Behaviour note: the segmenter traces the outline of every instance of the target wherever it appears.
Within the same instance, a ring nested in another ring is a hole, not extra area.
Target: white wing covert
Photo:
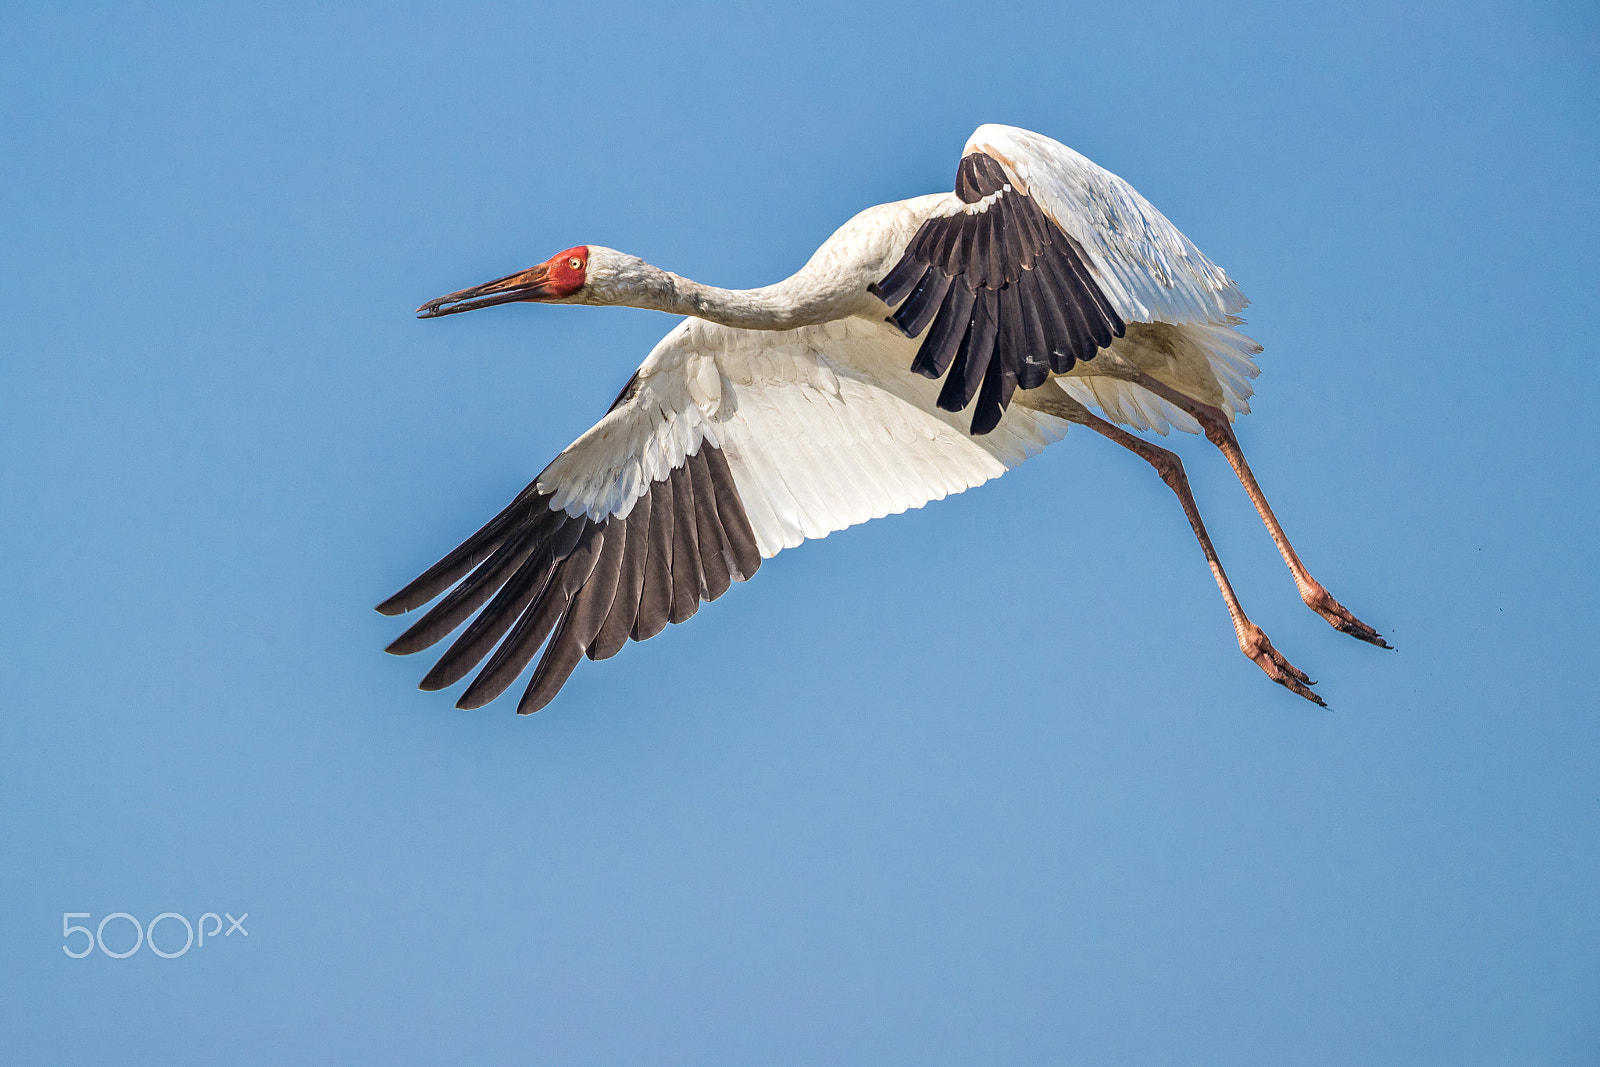
[[[1010,126],[987,124],[979,127],[968,141],[966,152],[985,152],[1008,166],[1050,217],[1089,252],[1091,270],[1119,315],[1126,321],[1224,324],[1249,303],[1234,282],[1129,183],[1068,147],[1048,137]]]

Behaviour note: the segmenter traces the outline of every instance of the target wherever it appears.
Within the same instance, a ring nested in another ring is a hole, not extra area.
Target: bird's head
[[[528,269],[431,300],[416,310],[419,318],[438,317],[511,302],[602,304],[628,303],[630,295],[653,273],[660,273],[640,259],[602,246],[583,245],[567,249]]]

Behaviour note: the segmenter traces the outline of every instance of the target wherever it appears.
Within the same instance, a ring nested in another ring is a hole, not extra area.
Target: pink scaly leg
[[[1228,579],[1206,530],[1191,492],[1181,461],[1177,455],[1134,436],[1106,421],[1083,410],[1074,412],[1070,417],[1140,456],[1152,465],[1178,497],[1218,585],[1230,615],[1241,651],[1261,668],[1272,680],[1320,706],[1326,707],[1326,703],[1308,687],[1314,683],[1275,649],[1263,631],[1246,616]]]
[[[1382,648],[1391,648],[1377,631],[1357,618],[1337,601],[1308,571],[1293,548],[1254,477],[1244,456],[1225,412],[1180,393],[1151,376],[1141,372],[1132,381],[1184,410],[1199,421],[1208,439],[1223,452],[1254,505],[1291,572],[1304,603],[1340,631]]]

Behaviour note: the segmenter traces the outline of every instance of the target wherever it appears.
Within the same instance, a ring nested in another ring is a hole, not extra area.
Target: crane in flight
[[[579,245],[521,272],[428,301],[418,317],[434,318],[516,301],[631,306],[686,316],[651,351],[603,417],[545,468],[502,512],[376,610],[399,615],[444,597],[387,648],[396,655],[420,652],[473,619],[422,680],[424,691],[452,686],[488,657],[456,706],[477,708],[500,696],[544,648],[517,711],[536,712],[554,697],[583,656],[601,660],[690,616],[785,547],[974,487],[1016,466],[1079,424],[1145,458],[1176,494],[1221,591],[1242,652],[1275,682],[1322,706],[1309,678],[1285,658],[1243,610],[1208,536],[1178,457],[1128,430],[1202,432],[1224,454],[1274,539],[1305,604],[1342,632],[1386,649],[1384,638],[1336,601],[1303,565],[1252,475],[1231,424],[1248,406],[1260,346],[1237,330],[1246,300],[1233,281],[1126,182],[1052,139],[1013,127],[984,124],[967,141],[953,190],[868,208],[841,226],[795,275],[763,288],[731,291],[697,283],[610,248]]]

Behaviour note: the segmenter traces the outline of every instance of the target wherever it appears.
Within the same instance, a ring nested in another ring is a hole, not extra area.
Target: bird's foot
[[[1377,631],[1357,618],[1328,593],[1320,583],[1312,580],[1300,591],[1305,604],[1321,616],[1337,630],[1378,647],[1388,649],[1392,648]]]
[[[1305,673],[1294,666],[1275,648],[1262,630],[1254,624],[1246,621],[1244,630],[1240,635],[1240,646],[1245,655],[1255,662],[1269,678],[1300,696],[1322,707],[1327,707],[1326,702],[1309,687],[1315,684]]]

